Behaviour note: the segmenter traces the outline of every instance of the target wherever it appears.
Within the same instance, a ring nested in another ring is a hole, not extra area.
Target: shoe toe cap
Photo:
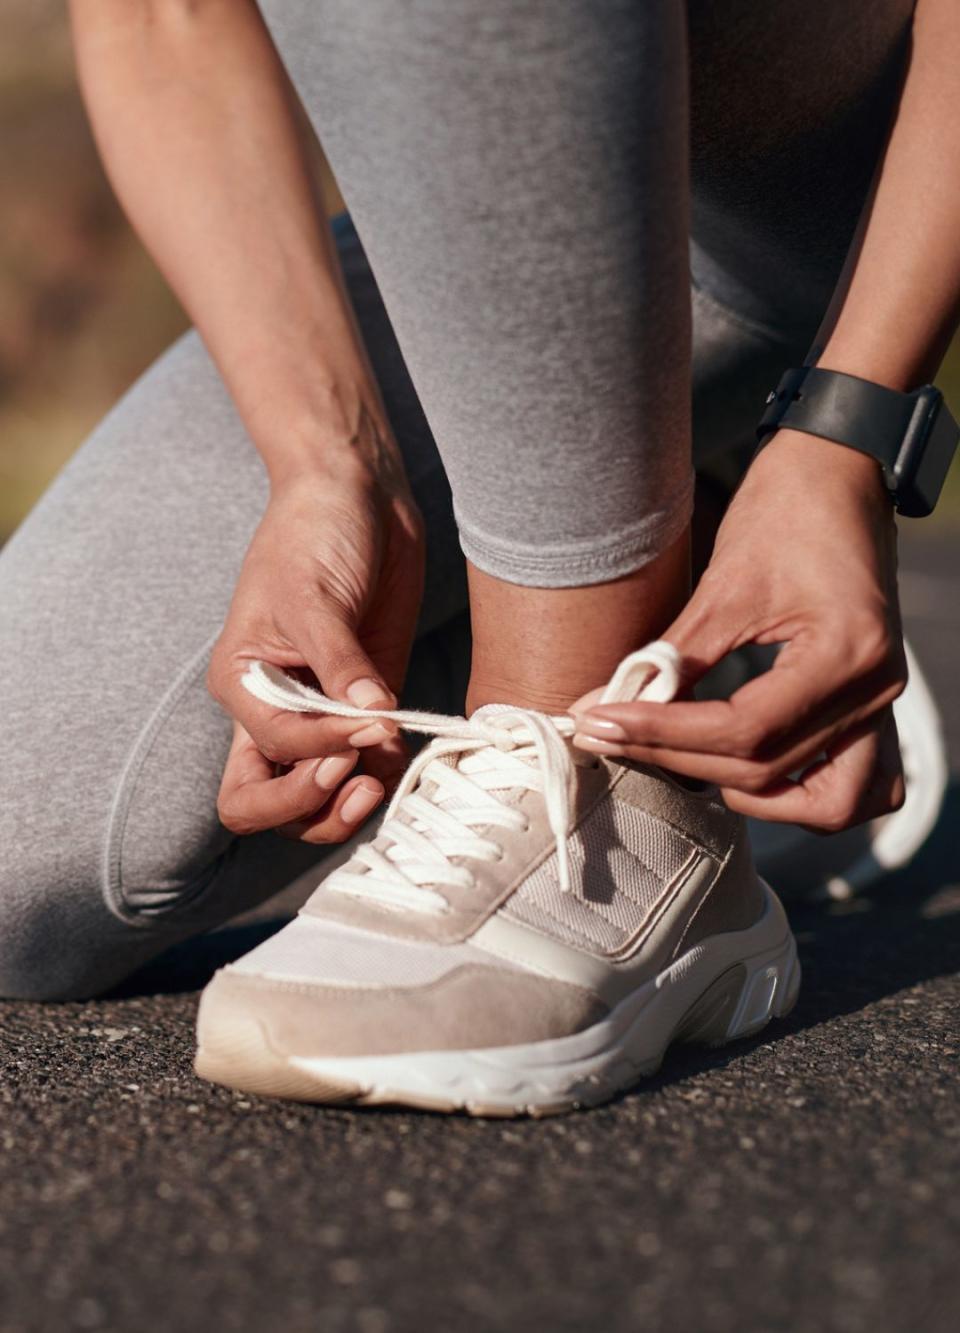
[[[569,1035],[604,1017],[608,1009],[590,991],[530,974],[487,965],[465,964],[426,985],[403,987],[321,985],[267,977],[228,967],[218,972],[203,993],[199,1010],[197,1073],[227,1085],[297,1097],[300,1080],[294,1061],[333,1059],[506,1046]],[[274,1087],[285,1078],[287,1091]]]

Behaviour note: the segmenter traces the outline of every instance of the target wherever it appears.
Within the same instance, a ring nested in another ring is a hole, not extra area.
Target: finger
[[[383,785],[369,776],[362,776],[345,785],[322,811],[314,817],[290,823],[276,830],[281,836],[314,845],[341,843],[352,837],[363,823],[381,804],[385,795]]]
[[[749,794],[763,791],[792,774],[808,767],[852,728],[862,725],[884,712],[898,692],[898,687],[892,687],[856,707],[845,701],[837,701],[825,706],[825,713],[818,726],[795,740],[784,740],[780,745],[758,746],[758,758],[678,750],[666,745],[631,744],[607,740],[578,731],[573,738],[574,744],[586,752],[624,758],[669,769],[685,776],[739,790]]]
[[[387,795],[391,795],[398,784],[410,761],[410,753],[402,735],[381,744],[365,748],[361,754],[361,767],[363,772],[375,778],[383,784]]]
[[[764,742],[768,742],[787,725],[797,726],[832,687],[831,656],[822,645],[784,661],[789,650],[783,651],[772,669],[741,688],[729,700],[659,703],[630,702],[595,706],[577,716],[578,731],[612,743],[626,742],[708,754],[753,756]]]
[[[695,779],[737,789],[747,794],[760,792],[812,764],[842,736],[876,716],[889,704],[889,694],[856,707],[830,708],[824,723],[803,737],[776,750],[762,751],[763,758],[751,758],[718,754],[704,754],[657,745],[637,745],[611,742],[578,732],[574,736],[574,745],[590,753],[619,756],[665,768]]]
[[[394,722],[380,718],[367,724],[355,719],[294,712],[275,708],[252,695],[241,682],[249,661],[240,657],[232,657],[227,665],[212,664],[208,682],[211,692],[221,705],[246,731],[262,754],[273,763],[291,764],[299,760],[337,753],[349,748],[361,748],[382,743],[397,736],[398,730]]]
[[[575,734],[572,740],[577,747],[589,753],[623,758],[665,769],[686,777],[750,795],[762,793],[818,760],[824,751],[824,745],[815,741],[789,752],[791,757],[760,761],[712,754],[702,754],[660,746],[616,745],[601,741],[593,737]]]
[[[275,766],[259,752],[252,739],[242,726],[236,724],[234,738],[224,771],[218,798],[218,813],[224,826],[237,834],[251,834],[314,815],[330,800],[331,796],[355,767],[358,755],[355,750],[300,763],[281,776],[275,776]]]
[[[680,655],[683,688],[691,687],[733,650],[749,640],[744,631],[745,612],[735,602],[731,604],[729,587],[717,585],[709,567],[678,616],[661,637],[676,648]]]
[[[829,754],[794,781],[779,784],[765,793],[749,795],[737,790],[724,790],[723,795],[730,809],[761,819],[799,824],[817,832],[837,832],[891,812],[903,804],[905,789],[895,724],[890,709],[866,728],[853,729],[833,746]]]
[[[703,754],[661,746],[647,746],[607,742],[576,732],[571,740],[577,748],[591,754],[624,759],[661,768],[685,777],[723,787],[730,786],[747,792],[763,789],[771,784],[765,769],[751,761],[710,754]]]
[[[739,642],[726,626],[734,622],[736,618],[717,614],[717,607],[701,592],[702,584],[695,592],[679,616],[660,638],[676,647],[680,656],[679,668],[681,679],[678,693],[682,696]],[[601,705],[601,699],[605,689],[601,686],[585,693],[570,706],[568,711],[577,717],[589,710],[615,708],[620,705]],[[655,704],[649,706],[658,709],[664,705]]]
[[[381,577],[363,624],[361,638],[364,648],[381,670],[381,677],[397,695],[401,691],[405,679],[423,592],[424,568],[423,524],[418,512],[407,505],[401,505],[397,514],[397,521],[389,525],[388,544],[383,554]]]
[[[397,700],[372,658],[362,645],[356,628],[345,615],[341,615],[324,603],[321,612],[305,616],[298,636],[297,647],[303,652],[308,665],[316,676],[324,693],[336,700],[350,703],[360,708],[396,709]]]
[[[594,708],[601,705],[602,696],[604,692],[604,687],[598,687],[584,694],[569,706],[568,711],[576,718]]]
[[[576,715],[578,732],[613,745],[632,745],[756,760],[784,756],[787,770],[799,759],[816,753],[834,736],[887,705],[902,687],[889,669],[864,668],[825,636],[820,641],[794,640],[780,653],[772,669],[750,681],[727,700],[660,704],[628,703],[596,706]]]

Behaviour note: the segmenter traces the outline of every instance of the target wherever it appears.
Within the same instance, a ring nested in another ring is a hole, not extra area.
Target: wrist
[[[758,475],[772,477],[778,485],[784,484],[810,495],[843,493],[893,514],[893,508],[880,465],[876,460],[859,451],[841,444],[796,430],[785,428],[775,432],[761,449],[750,468]]]
[[[872,342],[860,333],[855,338],[844,338],[838,329],[815,359],[817,368],[850,375],[902,393],[908,393],[931,380],[936,373],[941,358],[928,344],[916,345],[907,340],[885,336],[883,330],[877,330]]]
[[[341,410],[320,414],[314,413],[278,428],[276,424],[255,436],[255,442],[264,462],[272,490],[280,490],[303,484],[343,484],[363,488],[383,485],[386,480],[403,476],[402,457],[382,414],[359,401],[349,414]]]
[[[327,439],[319,439],[314,442],[306,442],[301,446],[284,441],[283,447],[270,451],[260,449],[265,464],[271,493],[276,494],[302,488],[314,489],[318,487],[345,486],[352,488],[374,487],[375,478],[370,468],[350,449],[332,445]]]

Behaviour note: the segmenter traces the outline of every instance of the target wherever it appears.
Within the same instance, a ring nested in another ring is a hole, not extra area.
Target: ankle
[[[467,698],[468,713],[485,703],[503,703],[561,715],[580,696],[605,684],[624,655],[659,636],[680,611],[688,592],[689,565],[687,533],[683,535],[666,551],[634,573],[606,583],[567,588],[540,588],[509,584],[468,565],[473,643],[471,678]]]
[[[534,682],[515,679],[505,676],[492,677],[474,672],[471,676],[466,697],[466,713],[468,717],[478,708],[487,704],[506,704],[517,707],[535,710],[550,715],[563,715],[577,698],[602,682],[592,681],[581,688],[571,683]]]

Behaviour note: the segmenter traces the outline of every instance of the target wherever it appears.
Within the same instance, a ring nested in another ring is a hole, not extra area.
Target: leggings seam
[[[494,575],[523,580],[527,577],[562,576],[570,582],[578,576],[620,576],[640,568],[661,553],[688,523],[692,509],[693,473],[679,503],[663,515],[652,515],[624,532],[576,542],[557,543],[554,548],[507,543],[482,533],[457,515],[461,546],[468,559],[476,566]]]
[[[201,875],[196,885],[178,897],[175,904],[168,910],[132,907],[127,901],[123,890],[122,853],[137,779],[150,755],[164,726],[186,692],[204,669],[211,650],[219,635],[218,629],[187,662],[170,685],[131,747],[129,756],[120,774],[107,826],[104,867],[104,896],[109,908],[126,924],[148,928],[158,917],[181,908],[209,885],[210,875]],[[223,857],[218,857],[214,863],[213,873],[220,867]]]
[[[693,297],[712,307],[729,321],[752,335],[785,347],[792,347],[798,340],[799,336],[796,332],[792,334],[749,316],[743,314],[720,299],[691,276],[691,289]]]

